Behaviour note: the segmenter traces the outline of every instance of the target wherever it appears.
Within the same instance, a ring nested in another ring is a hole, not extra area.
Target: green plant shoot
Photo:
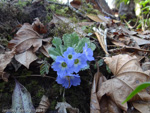
[[[150,82],[146,82],[144,83],[143,83],[137,87],[136,87],[134,91],[132,91],[129,95],[122,103],[123,104],[127,102],[128,101],[139,92],[144,89],[150,86]]]

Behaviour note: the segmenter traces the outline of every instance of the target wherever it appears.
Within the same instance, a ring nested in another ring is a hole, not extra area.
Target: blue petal
[[[80,81],[80,76],[78,75],[72,74],[66,75],[71,78],[70,79],[69,81],[65,75],[63,78],[59,76],[58,76],[56,80],[58,84],[62,84],[62,86],[66,88],[70,88],[72,85],[75,86],[80,85],[81,79]],[[69,84],[69,82],[70,82],[70,83]]]
[[[74,54],[75,53],[74,48],[70,47],[69,48],[68,46],[67,51],[64,52],[63,56],[66,57],[70,54]]]
[[[56,62],[54,62],[51,67],[52,67],[54,71],[60,71],[60,65],[59,67],[60,63]]]
[[[83,68],[87,66],[87,61],[86,63],[87,60],[85,55],[83,54],[82,54],[77,58],[79,61],[79,63],[78,64],[74,64],[73,66],[73,70],[76,74],[77,73]]]
[[[65,59],[61,56],[57,56],[56,60],[54,61],[59,62],[60,62],[60,63],[65,61]]]
[[[75,86],[80,85],[81,79],[80,81],[80,76],[77,74],[78,75],[72,74],[73,78],[70,79],[70,81],[71,85]]]
[[[93,50],[92,52],[91,48],[88,48],[86,42],[85,45],[83,48],[83,55],[84,53],[88,61],[93,61],[94,59],[93,54]]]
[[[70,67],[72,66],[74,62],[72,61],[74,61],[74,57],[76,53],[74,50],[74,48],[70,47],[66,50],[68,51],[65,51],[63,55],[65,59],[65,60]],[[70,59],[69,60],[68,55],[72,55],[72,58]]]

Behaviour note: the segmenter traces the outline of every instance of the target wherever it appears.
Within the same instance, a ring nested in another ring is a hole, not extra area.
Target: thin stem
[[[46,76],[36,75],[32,75],[28,76],[19,76],[15,78],[29,77],[44,77],[52,79],[56,80],[54,79],[56,78],[48,76],[44,75]]]

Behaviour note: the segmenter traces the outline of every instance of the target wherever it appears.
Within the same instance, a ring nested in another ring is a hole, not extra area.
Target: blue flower
[[[75,86],[80,85],[81,79],[80,81],[80,76],[78,75],[73,74],[69,74],[69,75],[61,77],[59,76],[58,75],[56,80],[58,84],[62,84],[62,86],[66,88],[70,88],[72,85]]]
[[[88,61],[90,61],[94,60],[93,53],[93,52],[90,47],[89,49],[87,43],[85,43],[85,46],[83,48],[83,55],[84,53]]]
[[[72,68],[75,73],[77,73],[83,68],[87,66],[87,61],[86,63],[87,60],[85,55],[83,54],[77,53],[75,58],[74,63]]]
[[[57,71],[57,75],[62,76],[69,74],[67,73],[72,73],[73,72],[69,67],[66,61],[66,59],[61,56],[57,56],[56,60],[55,61],[52,65],[53,70],[56,71]]]
[[[105,16],[106,19],[112,19],[109,17]]]
[[[72,66],[73,65],[76,52],[75,52],[74,48],[70,47],[68,47],[67,51],[65,51],[63,55],[64,57],[65,59],[66,57],[66,61],[69,66]]]

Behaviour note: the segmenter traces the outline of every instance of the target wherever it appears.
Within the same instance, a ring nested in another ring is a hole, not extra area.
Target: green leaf
[[[88,47],[92,49],[93,52],[96,48],[95,44],[90,42],[88,42]]]
[[[63,36],[64,46],[67,47],[75,47],[76,45],[79,41],[79,36],[75,33],[71,33],[73,34],[64,34]]]
[[[15,88],[13,92],[12,99],[12,110],[16,111],[11,113],[36,113],[32,103],[30,94],[25,87],[16,80],[15,81],[16,83]]]
[[[54,38],[52,41],[52,43],[55,47],[59,47],[57,46],[62,45],[62,41],[61,38],[55,37]]]
[[[137,87],[136,87],[134,91],[132,91],[129,95],[122,103],[123,104],[127,102],[128,101],[139,92],[144,89],[150,86],[150,82],[146,82],[144,83],[143,83]]]
[[[63,45],[59,45],[56,49],[57,52],[62,56],[65,50],[64,46]]]
[[[56,56],[61,56],[61,53],[57,50],[55,49],[57,48],[51,47],[49,50],[49,54],[52,59],[54,60],[58,57]]]
[[[50,64],[46,61],[44,61],[42,65],[40,67],[40,74],[42,75],[50,73],[49,72]]]
[[[75,48],[75,50],[78,54],[79,53],[83,51],[83,47],[85,46],[85,43],[87,43],[89,48],[90,48],[94,51],[96,47],[95,44],[91,43],[89,39],[90,38],[84,38],[80,39],[80,40]]]

